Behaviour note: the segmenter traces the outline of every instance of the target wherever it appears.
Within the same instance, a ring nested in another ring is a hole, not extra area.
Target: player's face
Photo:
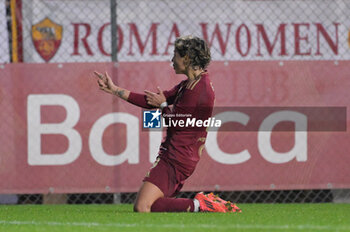
[[[174,68],[176,74],[184,74],[186,70],[186,67],[184,62],[185,58],[180,56],[180,55],[175,49],[174,54],[174,55],[172,59],[173,64],[173,68]]]

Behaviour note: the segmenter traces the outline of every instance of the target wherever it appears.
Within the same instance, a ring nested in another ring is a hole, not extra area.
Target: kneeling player
[[[206,128],[187,128],[167,127],[167,135],[160,147],[158,158],[154,165],[144,179],[137,196],[136,202],[133,209],[138,212],[240,212],[241,210],[234,204],[225,201],[211,193],[207,195],[202,193],[198,193],[193,200],[184,198],[173,198],[178,194],[187,178],[193,173],[200,158],[200,153],[203,148],[207,134]],[[209,65],[211,58],[209,47],[205,41],[197,37],[186,36],[175,39],[175,46],[174,55],[172,59],[174,71],[178,74],[184,74],[188,77],[170,90],[164,92],[158,87],[159,93],[147,91],[143,94],[134,93],[115,85],[107,73],[103,74],[95,72],[101,90],[115,95],[135,105],[148,109],[155,108],[161,109],[163,115],[177,114],[186,115],[205,120],[211,117],[214,104],[214,91],[212,87],[206,67]],[[172,104],[172,108],[168,107]]]

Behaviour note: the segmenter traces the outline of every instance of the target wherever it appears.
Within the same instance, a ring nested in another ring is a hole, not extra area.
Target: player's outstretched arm
[[[97,81],[100,88],[102,90],[105,92],[115,95],[125,100],[134,105],[144,108],[150,109],[155,107],[147,103],[145,95],[141,94],[134,93],[128,90],[115,85],[110,77],[107,72],[105,74],[101,74],[95,71],[94,74],[98,77]]]
[[[94,73],[96,77],[98,77],[97,81],[100,88],[102,90],[105,92],[115,95],[127,101],[129,97],[130,93],[130,91],[122,88],[114,84],[111,78],[106,71],[105,74],[101,74],[101,73],[95,71]]]

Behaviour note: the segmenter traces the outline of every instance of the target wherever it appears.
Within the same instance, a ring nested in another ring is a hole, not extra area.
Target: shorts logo
[[[61,25],[57,24],[50,19],[49,18],[45,18],[40,22],[32,26],[32,39],[36,50],[41,57],[47,62],[55,55],[57,51],[60,46],[62,38],[63,27]]]
[[[143,128],[161,128],[161,116],[160,118],[161,113],[158,108],[157,110],[145,111],[143,111]]]

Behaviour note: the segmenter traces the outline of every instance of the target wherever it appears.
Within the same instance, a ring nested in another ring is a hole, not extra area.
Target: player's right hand
[[[113,94],[117,89],[117,87],[113,82],[111,78],[106,71],[105,74],[102,74],[96,71],[94,71],[95,76],[98,77],[97,81],[100,88],[102,90],[108,93]]]

